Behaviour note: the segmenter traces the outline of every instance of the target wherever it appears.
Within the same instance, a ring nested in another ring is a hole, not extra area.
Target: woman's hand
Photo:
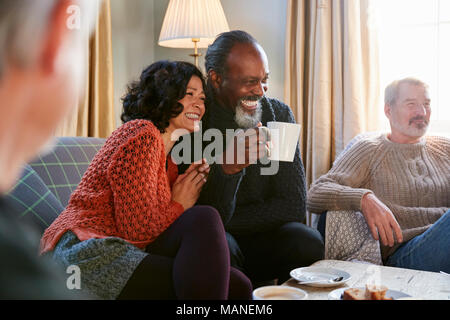
[[[189,174],[192,171],[197,170],[198,172],[203,173],[207,176],[209,174],[210,170],[209,164],[207,163],[205,158],[203,158],[200,162],[196,162],[192,163],[184,173],[183,175]]]
[[[204,184],[206,183],[210,168],[205,159],[201,159],[203,160],[199,163],[195,163],[191,164],[184,174],[178,176],[177,180],[174,183],[172,189],[172,200],[177,202],[181,204],[184,208],[186,210],[194,206],[200,195],[201,190]]]

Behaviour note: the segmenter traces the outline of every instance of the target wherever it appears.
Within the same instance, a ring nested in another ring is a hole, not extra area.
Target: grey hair
[[[37,50],[44,36],[50,16],[55,6],[59,0],[1,0],[0,9],[0,80],[3,75],[7,61],[13,62],[21,67],[25,67],[36,58]],[[98,2],[91,0],[77,0],[75,3],[79,4],[81,11],[86,13],[87,23],[91,25],[92,20],[96,13],[93,7]]]
[[[416,78],[410,77],[408,77],[403,79],[394,81],[386,87],[385,92],[384,102],[388,105],[393,106],[396,104],[398,98],[398,94],[399,88],[401,84],[409,84],[423,87],[428,91],[429,87],[427,84],[420,80]]]
[[[15,63],[22,66],[26,65],[32,57],[34,53],[30,48],[37,48],[37,40],[41,39],[44,28],[55,2],[55,0],[43,0],[39,1],[27,0],[2,0],[0,7],[0,77],[3,73],[6,60],[13,59]]]

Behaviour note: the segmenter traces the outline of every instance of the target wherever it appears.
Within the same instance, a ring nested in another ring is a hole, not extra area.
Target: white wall
[[[284,75],[286,22],[287,0],[221,0],[230,28],[231,29],[240,29],[248,32],[257,39],[264,49],[268,57],[270,73],[270,78],[268,96],[284,100]]]
[[[164,16],[169,0],[111,0],[112,30],[112,41],[113,45],[115,105],[117,126],[121,124],[119,120],[121,109],[120,97],[124,94],[127,82],[138,77],[143,68],[155,61],[163,59],[178,60],[185,60],[193,62],[193,58],[189,56],[193,49],[177,49],[162,47],[157,44]],[[265,50],[269,60],[270,78],[268,95],[283,100],[284,88],[285,33],[286,21],[287,0],[221,0],[222,4],[230,29],[240,29],[248,32],[258,40]],[[199,49],[203,56],[200,57],[199,64],[204,71],[204,55],[207,49]]]

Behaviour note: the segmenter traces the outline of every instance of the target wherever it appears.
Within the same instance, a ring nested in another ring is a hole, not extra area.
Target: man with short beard
[[[443,137],[425,135],[430,119],[431,110],[428,85],[412,77],[392,82],[385,90],[385,114],[390,122],[391,132],[358,141],[338,159],[331,170],[312,185],[308,194],[308,209],[312,212],[319,213],[329,210],[352,210],[362,212],[374,239],[381,241],[381,250],[383,261],[387,265],[421,270],[450,272],[450,139]]]
[[[276,162],[276,169],[270,174],[262,174],[267,167],[273,165],[275,161],[268,161],[267,154],[269,152],[264,127],[269,121],[296,123],[289,107],[278,100],[265,96],[268,86],[269,71],[267,57],[263,49],[251,35],[242,31],[231,31],[219,35],[213,44],[209,46],[205,59],[207,77],[207,110],[202,124],[203,130],[218,129],[225,135],[228,129],[245,131],[243,142],[245,146],[244,155],[237,153],[240,137],[229,140],[221,162],[212,166],[209,177],[201,195],[199,203],[214,206],[220,213],[226,230],[230,249],[231,265],[240,269],[257,285],[277,278],[280,284],[289,278],[289,272],[295,268],[309,265],[323,258],[323,240],[318,231],[303,224],[306,210],[306,191],[304,169],[297,146],[294,162]],[[245,161],[238,161],[241,155]]]

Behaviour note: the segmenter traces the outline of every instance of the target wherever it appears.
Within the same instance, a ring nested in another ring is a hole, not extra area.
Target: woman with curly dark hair
[[[214,208],[206,206],[194,206],[209,172],[208,164],[204,162],[191,165],[184,174],[178,175],[177,167],[171,160],[170,151],[179,135],[197,130],[198,124],[205,112],[205,84],[202,73],[192,64],[185,62],[158,61],[143,71],[139,81],[131,83],[123,100],[122,126],[115,130],[94,158],[70,200],[66,209],[45,232],[41,242],[41,252],[50,255],[64,266],[76,265],[80,268],[83,288],[97,297],[111,299],[249,299],[251,295],[251,282],[239,271],[230,267],[229,254],[223,226],[219,214]]]

